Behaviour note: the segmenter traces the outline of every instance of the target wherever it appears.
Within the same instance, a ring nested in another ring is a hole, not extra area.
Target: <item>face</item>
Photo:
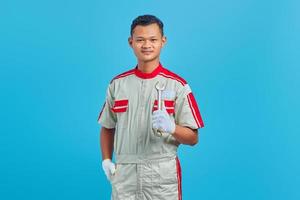
[[[135,54],[138,60],[142,62],[149,62],[157,60],[159,61],[159,57],[161,49],[165,45],[166,41],[166,37],[161,34],[159,27],[157,24],[149,24],[151,25],[143,26],[139,25],[134,28],[132,36],[128,39],[130,45],[134,51]]]

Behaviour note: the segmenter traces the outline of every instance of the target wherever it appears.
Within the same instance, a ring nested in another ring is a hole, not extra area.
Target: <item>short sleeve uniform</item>
[[[170,115],[171,119],[178,125],[184,126],[193,129],[203,128],[204,124],[199,109],[191,89],[185,80],[165,68],[160,64],[152,73],[148,74],[143,73],[136,68],[121,74],[114,78],[109,85],[106,94],[106,100],[98,119],[98,121],[103,127],[110,128],[115,128],[115,139],[114,150],[117,158],[121,154],[128,155],[136,155],[169,154],[176,154],[178,143],[171,135],[165,133],[163,137],[157,137],[154,133],[151,120],[152,112],[157,109],[157,91],[154,85],[158,82],[165,84],[165,89],[162,93],[162,97],[167,111]]]
[[[164,132],[162,137],[158,137],[152,128],[152,112],[157,109],[157,91],[155,87],[157,82],[165,85],[165,89],[162,93],[162,97],[165,107],[171,118],[177,125],[188,127],[192,129],[197,129],[203,127],[204,125],[200,112],[193,94],[187,82],[179,76],[163,67],[160,63],[159,66],[151,73],[147,74],[140,71],[136,68],[123,73],[115,77],[110,83],[107,90],[105,103],[99,115],[98,121],[104,128],[115,128],[114,150],[116,163],[124,167],[129,165],[121,165],[124,164],[133,164],[144,163],[150,160],[169,159],[173,160],[175,166],[174,170],[178,172],[177,161],[173,159],[177,154],[177,148],[179,144],[173,136]],[[115,181],[113,189],[115,194],[124,195],[124,192],[118,192],[118,183],[123,184],[131,179]],[[139,174],[136,167],[132,167],[133,178]],[[126,174],[130,173],[130,169],[126,169]],[[153,176],[154,167],[150,170]],[[136,189],[134,186],[132,189],[133,194]],[[146,195],[144,189],[141,195]],[[135,183],[134,179],[129,185]],[[148,188],[153,188],[153,183]],[[160,165],[158,169],[164,169]],[[157,200],[163,197],[157,196]],[[127,185],[128,191],[131,187]],[[144,168],[143,175],[146,171]],[[161,193],[156,191],[158,195]],[[128,195],[131,192],[127,191]],[[118,197],[113,198],[118,200]],[[139,199],[144,199],[140,196]],[[144,182],[143,184],[147,189]]]

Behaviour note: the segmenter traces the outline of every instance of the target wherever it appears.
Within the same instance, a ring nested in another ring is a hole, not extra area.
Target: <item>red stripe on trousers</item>
[[[176,165],[177,171],[178,187],[178,200],[182,200],[182,182],[181,169],[180,162],[177,156],[176,159]]]

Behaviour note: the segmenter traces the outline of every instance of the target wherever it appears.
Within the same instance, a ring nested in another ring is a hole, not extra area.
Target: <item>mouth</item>
[[[143,54],[148,55],[152,54],[154,52],[152,51],[142,51]]]

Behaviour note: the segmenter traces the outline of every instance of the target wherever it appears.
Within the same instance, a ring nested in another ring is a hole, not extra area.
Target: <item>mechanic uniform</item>
[[[180,165],[177,155],[177,148],[179,144],[171,134],[163,133],[160,138],[152,128],[152,112],[157,109],[157,91],[155,87],[157,82],[165,84],[165,89],[162,93],[162,97],[164,105],[172,120],[178,125],[188,127],[192,129],[197,129],[204,126],[197,104],[189,86],[185,80],[165,68],[160,64],[152,73],[142,73],[137,67],[115,77],[109,84],[104,105],[99,115],[98,122],[104,127],[110,129],[115,127],[114,146],[114,150],[116,166],[116,173],[111,177],[112,193],[112,200],[181,200],[181,172]]]

